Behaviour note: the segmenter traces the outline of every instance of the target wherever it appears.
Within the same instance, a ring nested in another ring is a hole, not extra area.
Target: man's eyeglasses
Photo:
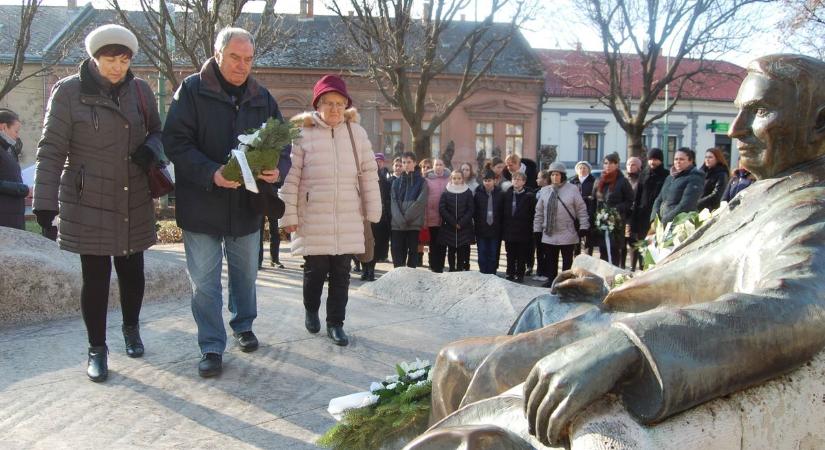
[[[323,101],[322,100],[321,105],[326,107],[330,109],[342,109],[346,108],[347,104],[345,103],[331,102]]]

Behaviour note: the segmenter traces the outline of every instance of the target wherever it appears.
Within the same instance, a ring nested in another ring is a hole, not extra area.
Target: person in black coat
[[[727,186],[728,180],[729,167],[721,150],[717,148],[711,148],[706,151],[704,163],[700,170],[705,174],[705,179],[703,193],[697,205],[699,212],[706,208],[712,211],[718,208],[721,202],[722,197]]]
[[[29,187],[24,184],[22,180],[20,167],[15,154],[15,148],[19,138],[21,123],[17,114],[7,109],[1,109],[0,114],[0,226],[9,227],[24,230],[25,226],[25,198],[29,192]]]
[[[634,200],[633,190],[629,182],[619,170],[619,156],[615,152],[605,156],[603,163],[604,171],[594,187],[594,194],[597,205],[597,212],[605,207],[615,209],[621,217],[610,235],[609,250],[605,236],[605,231],[595,225],[599,234],[599,246],[601,259],[619,265],[621,254],[621,250],[625,245],[624,231]]]
[[[383,153],[375,153],[375,157],[378,168],[378,179],[382,208],[382,214],[379,222],[371,224],[375,243],[373,260],[365,264],[360,278],[364,281],[375,281],[375,275],[374,270],[376,262],[386,260],[389,254],[389,247],[391,231],[391,184],[389,180],[390,176],[388,170],[384,167],[385,157]]]
[[[653,148],[647,154],[648,166],[642,171],[636,188],[634,206],[630,219],[631,234],[641,239],[647,235],[650,227],[650,217],[654,202],[659,194],[669,173],[663,166],[663,153],[661,149]],[[631,268],[642,267],[638,252],[633,252],[631,258]]]
[[[596,208],[596,203],[593,189],[596,181],[595,177],[591,174],[592,170],[590,163],[586,161],[579,161],[575,166],[575,171],[577,176],[570,180],[570,183],[578,188],[587,208],[590,224],[594,223]],[[598,242],[598,230],[593,226],[591,226],[589,234],[585,237],[585,241],[584,245],[588,255],[592,255],[594,247],[596,247]],[[581,245],[576,245],[575,254],[577,255],[581,253]]]
[[[465,183],[463,173],[459,170],[455,170],[451,173],[450,180],[440,198],[439,203],[439,213],[442,220],[441,229],[438,236],[439,243],[446,246],[448,250],[448,263],[450,272],[467,270],[469,266],[470,246],[473,239],[473,223],[474,201],[473,193]]]
[[[537,179],[538,175],[538,168],[536,162],[526,158],[522,158],[515,154],[510,154],[504,160],[506,169],[502,173],[503,178],[511,183],[512,183],[513,174],[520,172],[525,174],[526,178],[525,188],[529,191],[533,192],[538,189]]]
[[[501,239],[501,227],[504,203],[503,198],[503,193],[499,187],[495,185],[496,175],[491,169],[486,169],[483,174],[483,180],[482,185],[478,186],[474,195],[474,227],[477,244],[479,269],[481,273],[490,274],[495,274],[497,265]]]
[[[525,173],[517,173],[512,176],[513,186],[504,193],[504,211],[502,223],[502,234],[507,254],[507,264],[506,279],[518,282],[523,282],[525,274],[527,261],[533,248],[532,241],[533,222],[536,201],[535,194],[525,188],[526,177]]]
[[[745,168],[740,163],[740,167],[734,171],[722,197],[722,201],[728,202],[734,198],[739,192],[745,189],[755,181],[755,177]]]

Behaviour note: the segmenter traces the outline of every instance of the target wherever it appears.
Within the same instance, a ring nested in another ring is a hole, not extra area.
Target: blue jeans
[[[495,238],[477,238],[478,264],[481,273],[490,274],[495,274],[497,269],[500,244],[500,240]]]
[[[259,239],[259,231],[241,237],[221,236],[184,231],[183,235],[188,271],[193,291],[191,306],[194,318],[198,328],[198,343],[202,353],[221,353],[225,350],[227,337],[222,315],[223,304],[221,279],[222,259],[225,253],[228,266],[228,308],[231,313],[230,326],[235,333],[250,331],[257,314],[255,285],[258,267]]]

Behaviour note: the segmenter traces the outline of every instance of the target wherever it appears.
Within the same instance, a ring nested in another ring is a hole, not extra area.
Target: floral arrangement
[[[430,411],[431,383],[431,362],[418,359],[414,362],[396,364],[396,374],[386,377],[383,381],[371,383],[369,391],[331,399],[328,410],[339,422],[330,429],[317,441],[317,445],[329,448],[345,450],[377,449],[386,443],[403,441],[416,436],[426,429]]]
[[[680,245],[688,239],[698,229],[713,218],[719,215],[727,206],[727,202],[722,202],[719,208],[711,212],[707,209],[698,212],[688,212],[678,214],[671,223],[663,224],[657,216],[652,225],[652,229],[656,231],[643,240],[639,241],[633,245],[642,253],[644,269],[646,270],[652,267],[669,255]]]
[[[300,128],[292,122],[283,122],[271,116],[261,127],[238,136],[239,145],[237,150],[244,152],[249,166],[254,176],[258,176],[262,170],[271,170],[277,168],[281,152],[284,147],[300,136]],[[242,182],[242,175],[240,165],[236,157],[233,154],[223,170],[223,177],[230,181]]]
[[[602,206],[596,213],[595,221],[595,225],[598,230],[613,232],[616,231],[624,231],[622,230],[617,230],[621,223],[621,217],[617,209],[606,206]]]

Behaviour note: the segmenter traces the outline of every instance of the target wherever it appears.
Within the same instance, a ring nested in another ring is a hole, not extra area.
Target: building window
[[[506,154],[515,154],[521,156],[523,149],[523,144],[524,136],[522,124],[513,124],[507,123],[505,127],[505,142]]]
[[[438,158],[440,154],[440,124],[434,131],[430,138],[430,142],[431,154],[433,158]],[[428,128],[431,122],[428,121],[422,121],[422,128]]]
[[[679,136],[671,135],[667,137],[666,152],[667,153],[666,160],[667,158],[666,164],[672,164],[675,154],[676,149],[680,147],[679,144]]]
[[[386,154],[392,154],[396,146],[401,140],[402,136],[401,131],[401,120],[384,120],[384,150]]]
[[[491,158],[493,149],[493,132],[494,124],[490,122],[477,122],[476,127],[476,152],[483,151],[487,158]]]
[[[582,139],[582,156],[585,161],[588,161],[591,165],[598,166],[600,163],[598,158],[599,142],[599,134],[595,133],[584,133]]]

